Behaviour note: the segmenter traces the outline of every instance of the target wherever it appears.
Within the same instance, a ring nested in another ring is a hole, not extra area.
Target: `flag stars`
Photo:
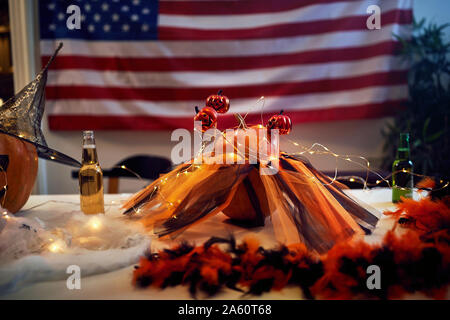
[[[131,17],[131,20],[135,22],[139,20],[139,16],[137,14],[133,14]]]
[[[51,3],[49,4],[48,5],[48,9],[50,10],[54,10],[55,8],[55,3]]]
[[[101,7],[103,11],[108,11],[109,9],[109,5],[107,3],[103,3]]]
[[[91,5],[89,4],[85,4],[84,8],[88,13],[91,9]]]
[[[112,17],[112,21],[117,22],[120,18],[121,17],[117,14],[113,14]]]
[[[48,28],[50,29],[48,30],[55,31],[56,29],[56,25],[54,24],[50,24]]]
[[[83,23],[86,19],[86,15],[82,14],[81,16],[81,20]]]
[[[130,11],[129,10],[129,7],[127,5],[123,5],[125,6],[122,6],[121,11],[126,12]]]
[[[101,20],[101,16],[99,14],[95,14],[93,17],[93,18],[95,22],[99,22]]]
[[[95,31],[95,26],[91,24],[88,26],[88,31],[92,33],[93,32]]]
[[[134,0],[132,1],[133,5],[138,6],[140,4],[140,0]]]
[[[145,7],[142,11],[142,13],[146,15],[150,13],[150,9],[146,8]]]
[[[130,27],[128,24],[124,24],[123,26],[122,24],[122,31],[127,32],[129,31]]]
[[[105,32],[109,32],[111,30],[111,26],[109,24],[105,24],[103,28],[103,29]]]
[[[60,21],[64,20],[65,16],[62,12],[60,12],[57,17],[59,21],[60,19]]]
[[[143,24],[141,28],[142,31],[145,32],[149,31],[149,25],[147,24]]]

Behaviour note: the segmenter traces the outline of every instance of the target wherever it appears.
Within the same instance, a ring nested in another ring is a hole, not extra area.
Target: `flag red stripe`
[[[368,30],[366,24],[368,15],[335,19],[328,19],[304,22],[281,24],[255,28],[239,29],[215,30],[169,27],[162,26],[158,27],[158,39],[163,40],[224,40],[255,39],[280,38],[319,34],[342,31],[355,30],[367,30],[367,32],[376,32],[376,30]],[[381,23],[385,26],[392,23],[405,24],[411,23],[412,19],[412,10],[407,10],[397,9],[381,14]]]
[[[239,0],[231,1],[226,1],[170,1],[159,1],[159,14],[165,14],[188,15],[227,15],[271,13],[283,11],[291,10],[312,5],[333,3],[338,2],[352,2],[355,0],[305,0],[301,1],[295,0],[284,0],[280,1],[268,0]]]
[[[260,85],[247,85],[224,87],[222,89],[226,90],[228,97],[232,99],[266,96],[281,96],[314,93],[334,92],[339,91],[356,89],[373,86],[382,86],[400,84],[406,83],[407,71],[394,71],[392,72],[384,72],[355,77],[351,77],[299,82],[279,83],[272,83]],[[46,95],[47,99],[103,99],[126,100],[157,101],[173,101],[202,100],[212,92],[218,91],[216,87],[157,88],[102,87],[94,86],[52,86],[47,86]]]
[[[49,126],[51,130],[81,130],[85,129],[100,130],[126,129],[127,130],[163,130],[180,128],[193,129],[193,117],[170,117],[143,115],[129,116],[111,116],[103,115],[99,116],[79,115],[49,115]],[[330,121],[373,118],[388,116],[393,115],[397,110],[401,110],[404,106],[405,100],[397,100],[395,101],[388,101],[383,103],[354,106],[338,106],[333,108],[316,110],[287,111],[294,124],[299,123],[323,121]],[[220,129],[231,127],[236,124],[235,118],[230,115],[220,117]],[[260,114],[249,114],[245,120],[249,123],[260,123]],[[265,114],[265,121],[273,114]]]
[[[116,71],[147,72],[164,71],[209,71],[242,70],[277,67],[291,65],[298,65],[357,60],[369,58],[382,55],[393,54],[400,46],[399,42],[393,41],[387,41],[382,43],[361,47],[353,47],[317,50],[286,54],[230,57],[201,57],[195,58],[191,57],[183,58],[143,58],[97,57],[92,57],[72,55],[57,56],[51,66],[51,70],[62,70],[77,69],[107,71],[105,70]],[[51,56],[42,56],[42,65],[45,65]]]

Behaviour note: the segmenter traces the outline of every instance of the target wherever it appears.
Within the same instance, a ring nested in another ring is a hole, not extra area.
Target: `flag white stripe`
[[[157,88],[214,87],[219,87],[289,82],[308,81],[366,75],[379,72],[406,70],[407,66],[406,62],[397,57],[389,56],[379,56],[371,58],[355,61],[280,67],[253,70],[212,72],[137,72],[115,71],[68,70],[48,71],[48,85],[63,86],[77,85],[90,86],[144,88]]]
[[[125,42],[117,41],[93,41],[66,39],[48,40],[41,40],[41,55],[51,56],[60,41],[64,43],[64,48],[60,51],[59,56],[74,55],[96,57],[152,58],[169,57],[231,57],[278,54],[297,53],[315,50],[365,46],[372,45],[392,39],[394,34],[405,36],[409,35],[410,26],[391,24],[385,25],[379,30],[371,30],[351,31],[327,33],[318,35],[256,40],[210,41],[129,41]]]
[[[204,30],[223,30],[240,29],[264,27],[293,21],[310,22],[321,20],[327,20],[345,18],[356,16],[369,16],[367,9],[369,5],[378,5],[381,9],[381,14],[395,9],[409,9],[411,0],[393,1],[378,1],[369,1],[347,2],[313,5],[292,10],[273,13],[237,15],[188,15],[159,14],[158,26],[163,27],[169,27],[190,28]]]
[[[198,105],[204,101],[160,101],[156,102],[135,100],[127,101],[78,99],[74,100],[68,99],[61,99],[59,100],[46,100],[49,106],[50,114],[67,115],[150,115],[172,117],[188,117],[194,115],[193,106]],[[324,109],[339,106],[346,106],[359,105],[373,103],[380,103],[386,101],[405,99],[407,96],[407,85],[397,85],[395,86],[388,86],[370,87],[361,89],[327,93],[298,95],[279,97],[266,97],[264,112],[281,110],[283,109],[287,111],[292,110],[313,110]],[[256,104],[257,99],[233,99],[231,106],[230,112],[239,113],[244,113],[248,112],[255,113],[260,113],[261,104]]]

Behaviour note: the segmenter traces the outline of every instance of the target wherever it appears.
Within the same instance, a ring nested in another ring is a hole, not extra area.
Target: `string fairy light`
[[[66,243],[64,241],[57,239],[59,240],[48,239],[52,242],[47,247],[50,252],[55,253],[62,253],[64,252],[66,247]]]
[[[2,213],[2,217],[7,220],[11,219],[10,218],[10,217],[7,211],[3,211]]]
[[[90,229],[94,231],[100,230],[102,228],[102,224],[100,219],[96,217],[92,217],[87,223]]]
[[[248,108],[247,112],[242,119],[245,120],[248,115],[252,110],[258,106],[258,104],[262,102],[260,110],[261,119],[261,123],[263,126],[263,111],[265,107],[265,98],[266,97],[262,96],[255,102],[256,103],[249,108]]]
[[[414,176],[424,178],[432,178],[432,177],[425,175],[407,171],[406,169],[397,170],[384,177],[379,173],[371,168],[370,162],[365,157],[358,155],[341,155],[334,152],[325,146],[319,143],[314,143],[309,147],[302,146],[298,142],[288,139],[286,139],[296,147],[301,147],[303,151],[293,153],[300,155],[307,153],[311,155],[330,155],[338,159],[350,162],[359,166],[366,170],[366,179],[358,176],[337,176],[338,168],[336,164],[334,171],[336,172],[329,185],[330,184],[337,180],[348,180],[348,181],[362,184],[363,190],[367,190],[370,187],[375,187],[383,183],[386,183],[390,189],[391,187],[390,178],[397,173],[408,173]],[[450,186],[450,181],[443,182],[445,181],[440,178],[441,187],[437,188],[429,189],[429,191],[436,191],[444,189]],[[379,178],[373,183],[368,183],[369,172],[375,174]],[[364,164],[354,160],[351,158],[356,158],[363,161]],[[322,150],[313,150],[317,147],[324,149]],[[407,189],[405,188],[398,187],[401,189]]]

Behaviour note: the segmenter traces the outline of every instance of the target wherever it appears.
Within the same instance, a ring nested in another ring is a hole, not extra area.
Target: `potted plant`
[[[392,122],[388,122],[382,132],[384,139],[384,155],[382,163],[382,169],[390,171],[396,153],[400,132],[409,132],[411,139],[411,158],[414,164],[414,172],[419,174],[439,177],[444,180],[450,177],[449,123],[450,103],[450,64],[448,58],[450,51],[450,43],[444,40],[444,30],[450,24],[438,25],[432,23],[425,25],[425,19],[418,22],[414,21],[412,37],[407,39],[396,36],[402,45],[399,54],[408,61],[410,67],[408,75],[409,98],[404,109],[399,111],[395,116]]]

